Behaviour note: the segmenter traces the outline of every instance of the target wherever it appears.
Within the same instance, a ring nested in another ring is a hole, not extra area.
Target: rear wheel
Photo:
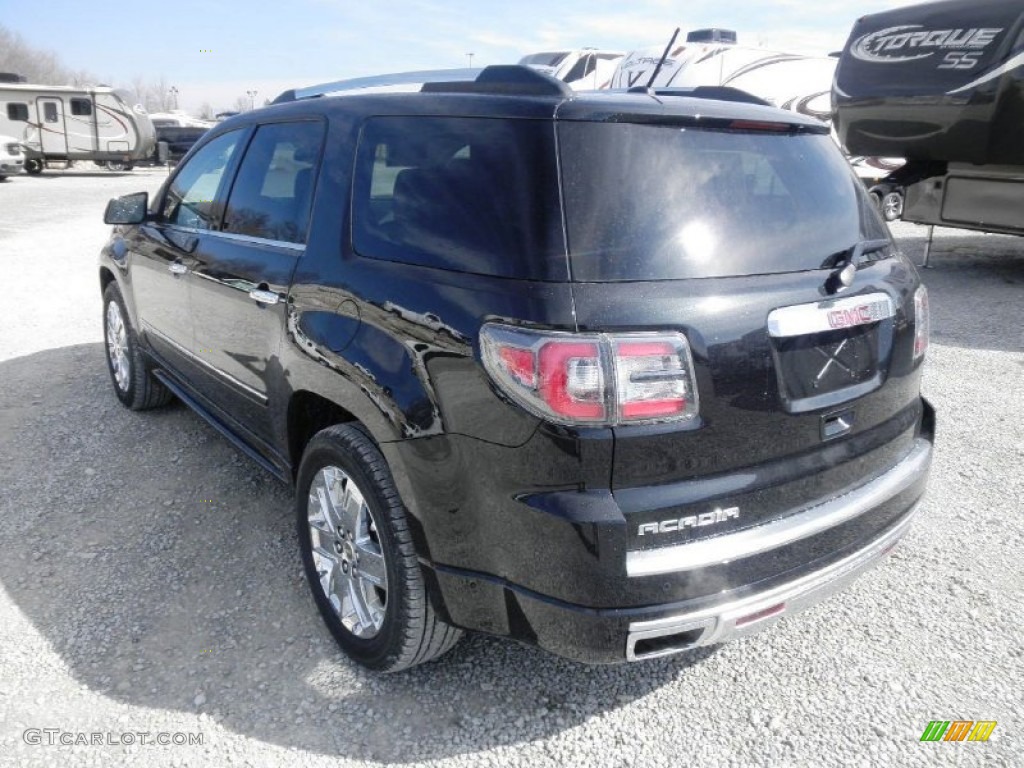
[[[131,169],[130,165],[124,161],[116,160],[108,160],[106,163],[106,168],[111,171],[119,172]]]
[[[324,429],[311,440],[303,456],[297,483],[297,515],[298,535],[305,573],[320,613],[338,643],[350,658],[369,668],[387,673],[402,670],[431,660],[449,650],[461,636],[461,631],[443,622],[434,609],[413,544],[407,514],[395,488],[386,461],[367,433],[359,425],[343,424]]]
[[[127,407],[133,410],[144,410],[164,405],[172,399],[173,395],[163,384],[153,377],[141,352],[136,334],[130,323],[124,302],[116,283],[111,282],[103,293],[104,305],[104,333],[106,345],[108,370],[118,399]]]

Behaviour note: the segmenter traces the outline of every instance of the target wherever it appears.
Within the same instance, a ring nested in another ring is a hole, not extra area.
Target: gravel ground
[[[1022,473],[1024,458],[1024,329],[1019,317],[1024,293],[1024,240],[940,231],[927,280],[931,293],[934,331],[924,389],[939,411],[939,441],[931,488],[915,527],[891,558],[844,593],[751,639],[667,660],[608,668],[583,667],[507,641],[470,636],[439,662],[400,675],[377,677],[355,668],[340,655],[318,617],[302,579],[287,489],[246,460],[180,403],[155,413],[131,414],[116,402],[104,367],[95,259],[106,232],[100,218],[107,197],[157,186],[164,175],[159,169],[117,174],[74,171],[0,183],[0,257],[7,297],[0,314],[0,765],[208,765],[657,766],[1022,764],[1024,652]],[[203,745],[52,745],[25,744],[25,728],[52,728],[121,741],[140,732],[202,734]],[[930,719],[998,720],[989,743],[923,744],[917,740]],[[907,251],[920,255],[924,230],[902,223],[893,229]]]

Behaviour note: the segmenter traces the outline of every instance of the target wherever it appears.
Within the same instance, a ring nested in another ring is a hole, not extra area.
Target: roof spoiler
[[[515,65],[493,65],[480,69],[457,69],[418,71],[341,80],[283,92],[272,103],[277,104],[304,99],[333,95],[352,94],[364,91],[418,91],[436,93],[461,93],[568,96],[574,93],[564,82],[525,66]]]
[[[753,104],[761,106],[773,106],[771,103],[746,91],[728,86],[663,87],[659,88],[643,86],[635,86],[628,89],[627,93],[637,93],[655,96],[674,96]]]

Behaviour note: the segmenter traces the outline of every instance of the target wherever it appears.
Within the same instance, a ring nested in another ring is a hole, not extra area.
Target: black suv
[[[823,125],[728,89],[573,93],[563,84],[520,67],[495,67],[470,80],[426,82],[417,92],[356,92],[339,85],[283,94],[280,103],[227,120],[202,137],[149,205],[145,193],[110,201],[105,220],[116,227],[99,263],[109,366],[116,395],[130,409],[150,408],[178,396],[266,470],[295,487],[301,559],[319,609],[344,651],[369,668],[397,671],[449,650],[464,628],[514,638],[584,662],[613,662],[656,657],[744,634],[830,594],[895,546],[924,490],[932,453],[934,413],[918,392],[928,333],[927,294]]]

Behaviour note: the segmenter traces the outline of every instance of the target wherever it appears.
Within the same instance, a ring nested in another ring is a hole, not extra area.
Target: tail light
[[[923,285],[919,285],[914,295],[914,314],[915,330],[913,359],[916,360],[924,356],[929,344],[930,326],[930,314],[927,288]]]
[[[698,414],[698,400],[691,353],[686,337],[679,333],[582,334],[527,330],[496,324],[485,324],[481,331],[481,349],[484,366],[501,391],[528,411],[553,423],[579,425],[608,425],[693,419]]]

